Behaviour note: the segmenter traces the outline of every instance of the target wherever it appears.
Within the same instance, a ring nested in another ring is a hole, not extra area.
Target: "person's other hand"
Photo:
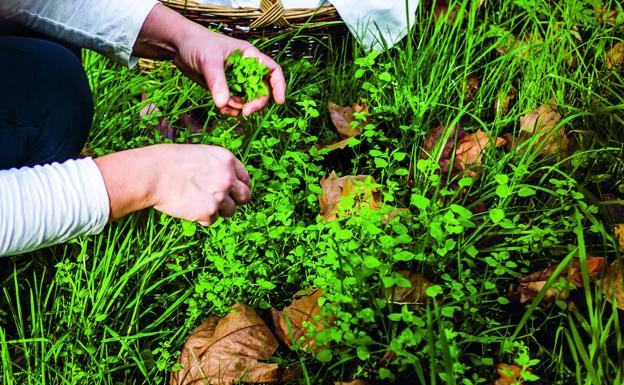
[[[153,193],[154,208],[169,215],[198,222],[203,225],[208,225],[215,222],[218,216],[230,216],[234,214],[237,205],[247,203],[251,196],[251,183],[249,175],[242,163],[229,151],[221,147],[202,145],[167,145],[159,149],[159,178]]]
[[[188,144],[162,144],[110,154],[95,160],[102,173],[109,196],[112,219],[117,219],[129,213],[143,208],[150,207],[172,216],[197,222],[206,226],[215,222],[219,216],[232,216],[238,205],[248,202],[251,197],[251,180],[243,164],[230,152],[222,147]]]

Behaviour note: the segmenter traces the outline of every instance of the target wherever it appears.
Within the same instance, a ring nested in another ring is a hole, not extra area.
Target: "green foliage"
[[[242,51],[236,50],[227,58],[227,62],[230,66],[225,73],[228,80],[228,86],[233,95],[241,96],[245,102],[250,101],[269,94],[267,85],[265,83],[265,77],[269,72],[269,68],[254,57],[243,57]]]
[[[288,104],[242,120],[218,116],[208,93],[165,65],[148,75],[112,66],[105,60],[89,54],[85,60],[97,103],[95,125],[89,145],[98,155],[163,141],[136,131],[165,117],[172,121],[192,109],[206,109],[209,128],[200,135],[183,134],[178,141],[219,145],[229,148],[243,161],[253,179],[254,199],[234,216],[207,228],[148,211],[110,225],[102,234],[5,261],[1,275],[0,350],[3,383],[166,384],[185,339],[204,317],[223,314],[237,301],[248,303],[265,315],[268,308],[282,308],[299,288],[318,287],[323,291],[324,328],[310,333],[319,349],[283,348],[275,360],[285,365],[302,365],[302,378],[292,383],[323,384],[360,378],[386,383],[445,384],[490,384],[498,362],[516,363],[526,381],[587,384],[622,384],[621,361],[603,349],[606,340],[624,346],[620,320],[609,304],[587,288],[591,303],[583,314],[559,300],[551,311],[541,311],[537,304],[517,305],[507,293],[518,277],[585,253],[586,248],[610,256],[618,255],[597,194],[603,191],[624,191],[624,169],[621,158],[624,81],[617,73],[607,72],[600,58],[608,43],[621,39],[621,25],[601,29],[589,15],[590,4],[568,0],[579,12],[569,12],[559,2],[509,1],[477,11],[474,2],[462,2],[468,19],[451,24],[435,23],[426,6],[419,8],[415,30],[408,40],[386,54],[354,52],[355,60],[341,54],[322,62],[313,60],[282,60],[289,84]],[[578,151],[565,159],[540,158],[537,142],[521,150],[487,152],[478,176],[444,174],[436,157],[422,157],[423,138],[432,126],[461,124],[470,131],[480,128],[495,135],[517,134],[519,117],[554,96],[578,144]],[[380,210],[362,207],[354,196],[343,199],[339,207],[349,213],[329,222],[319,218],[320,179],[334,170],[340,175],[371,174],[380,193]],[[313,145],[330,143],[336,137],[324,107],[328,99],[348,105],[362,98],[370,110],[370,118],[358,113],[364,131],[344,150],[324,152]],[[266,94],[265,68],[239,54],[230,58],[229,88],[249,100]],[[564,47],[575,21],[595,28],[584,30],[582,50],[535,49],[518,56],[521,47],[500,55],[494,47],[511,38],[541,35],[525,43],[533,47]],[[404,272],[413,272],[430,281],[418,301],[396,301],[391,293],[417,288]],[[518,98],[507,116],[492,112],[495,99],[512,86],[518,89]],[[143,88],[162,111],[141,120],[136,95]],[[464,82],[471,73],[480,73],[483,83],[472,100],[465,100]],[[571,68],[568,59],[577,54],[580,66]],[[392,215],[396,208],[409,210],[405,215]],[[553,288],[568,288],[558,279]]]

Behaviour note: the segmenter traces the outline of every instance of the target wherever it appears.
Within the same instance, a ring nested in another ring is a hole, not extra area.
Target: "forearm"
[[[69,160],[62,164],[55,164],[0,171],[0,256],[17,254],[65,241],[80,235],[95,234],[102,230],[109,217],[109,204],[103,180],[96,166],[91,159]]]
[[[143,24],[133,48],[133,55],[140,57],[161,60],[172,60],[178,53],[177,49],[189,24],[193,22],[185,18],[178,13],[161,4],[157,4],[148,15]]]

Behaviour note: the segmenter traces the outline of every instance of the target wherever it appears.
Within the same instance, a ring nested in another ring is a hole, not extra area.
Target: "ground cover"
[[[218,116],[208,93],[165,64],[149,72],[121,68],[94,54],[84,56],[96,103],[95,123],[86,152],[95,155],[167,141],[213,144],[227,147],[246,164],[254,183],[254,199],[233,217],[204,228],[147,210],[110,225],[103,234],[3,261],[0,348],[3,384],[182,384],[195,361],[201,365],[223,354],[227,363],[242,363],[241,378],[278,382],[320,384],[361,380],[368,383],[427,384],[624,384],[620,254],[616,224],[624,222],[623,144],[624,140],[623,15],[617,2],[504,0],[490,3],[424,4],[419,8],[414,32],[396,48],[384,54],[368,54],[346,43],[331,47],[327,57],[307,61],[278,56],[288,80],[288,102],[246,119]],[[201,368],[213,383],[237,383],[228,366],[214,372]],[[200,324],[191,342],[199,344],[198,359],[182,347]],[[232,353],[223,348],[245,345]]]

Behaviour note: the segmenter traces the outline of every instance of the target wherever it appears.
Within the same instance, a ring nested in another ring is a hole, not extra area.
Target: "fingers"
[[[251,189],[251,179],[247,171],[242,163],[236,157],[232,157],[231,164],[233,167],[236,178],[243,183],[249,188]]]
[[[231,96],[228,102],[228,106],[239,110],[243,108],[244,104],[243,99],[239,96]]]
[[[230,93],[224,71],[223,63],[212,61],[203,67],[203,75],[206,80],[206,84],[211,93],[216,106],[221,110],[227,106],[230,99]]]
[[[234,201],[235,203],[240,204],[244,204],[248,202],[251,198],[252,193],[250,187],[246,185],[246,184],[242,182],[237,180],[234,185],[230,192],[230,196]]]
[[[242,106],[242,110],[243,116],[248,116],[255,112],[259,111],[264,108],[264,107],[267,103],[269,99],[269,96],[263,96],[265,97],[261,97],[249,102]]]
[[[219,216],[219,208],[214,202],[208,201],[205,206],[205,208],[201,216],[197,220],[200,225],[205,226],[209,226],[215,222],[216,222]]]
[[[229,196],[225,196],[221,201],[219,205],[219,215],[223,216],[224,217],[229,217],[233,215],[235,213],[236,209],[236,204],[233,199]]]
[[[268,56],[262,53],[254,47],[251,47],[243,52],[243,57],[257,57],[260,62],[269,68],[269,79],[274,100],[279,104],[283,104],[285,101],[286,81],[281,67],[272,59]]]
[[[239,115],[242,110],[244,114],[244,108],[243,110],[244,104],[242,98],[237,96],[232,96],[228,101],[227,105],[224,107],[219,109],[219,113],[230,116],[235,117]]]
[[[241,111],[240,109],[236,109],[228,106],[224,107],[219,109],[219,113],[233,117],[237,117],[240,113]]]

